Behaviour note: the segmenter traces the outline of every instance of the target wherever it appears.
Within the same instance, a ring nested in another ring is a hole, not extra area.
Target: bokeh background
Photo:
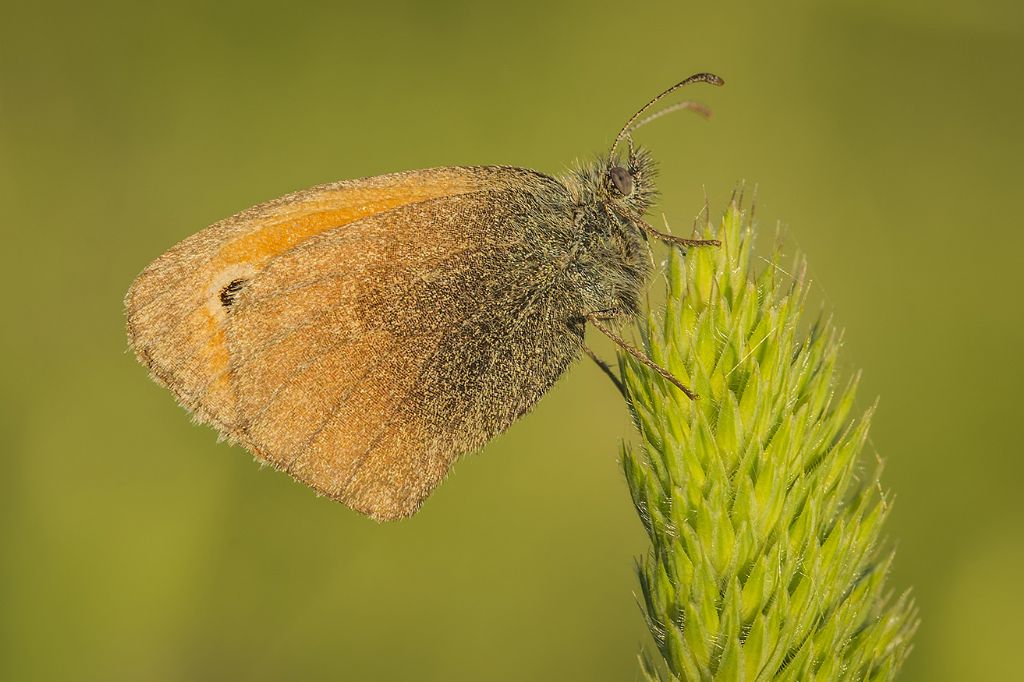
[[[1024,572],[1021,423],[1024,134],[1024,9],[1012,2],[595,3],[591,2],[136,2],[4,3],[0,34],[0,200],[3,235],[3,379],[0,394],[0,678],[11,680],[479,680],[636,680],[636,653],[647,642],[632,565],[646,544],[617,465],[619,442],[633,436],[624,406],[596,368],[582,363],[528,416],[479,455],[465,459],[415,519],[381,527],[265,468],[190,420],[126,352],[121,297],[140,268],[181,238],[244,207],[315,183],[434,165],[504,163],[557,172],[604,149],[626,117],[657,91],[693,71],[714,70],[729,81],[722,90],[696,86],[689,94],[715,107],[712,123],[683,115],[660,121],[638,135],[663,162],[664,216],[683,230],[703,205],[705,189],[717,214],[740,179],[758,185],[758,213],[766,242],[781,222],[790,249],[807,252],[819,296],[846,329],[846,371],[864,370],[861,405],[881,398],[872,440],[897,501],[887,531],[899,550],[891,586],[915,589],[923,620],[904,680],[1007,680],[1020,675]]]

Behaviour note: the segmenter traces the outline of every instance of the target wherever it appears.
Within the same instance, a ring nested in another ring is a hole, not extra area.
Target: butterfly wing
[[[187,238],[150,264],[133,283],[126,297],[129,343],[158,380],[172,390],[181,403],[202,419],[227,429],[237,418],[227,370],[228,362],[226,339],[227,309],[222,300],[232,300],[232,283],[250,280],[274,258],[313,236],[401,206],[441,196],[453,196],[479,190],[487,183],[475,174],[457,169],[438,169],[328,184],[288,195],[237,214]]]
[[[190,238],[148,267],[128,295],[130,338],[140,357],[198,418],[212,423],[260,457],[324,493],[378,519],[398,518],[413,513],[459,455],[478,448],[531,407],[569,364],[580,348],[582,328],[567,320],[565,288],[558,286],[560,261],[572,227],[565,190],[551,178],[521,169],[491,167],[425,171],[328,186],[247,211]]]

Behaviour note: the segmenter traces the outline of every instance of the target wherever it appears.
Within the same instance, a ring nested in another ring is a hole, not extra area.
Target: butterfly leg
[[[622,381],[615,373],[607,363],[597,356],[595,352],[588,346],[584,345],[584,351],[597,365],[613,383],[624,398],[628,398],[626,387]]]
[[[689,247],[712,246],[721,246],[721,241],[716,239],[704,240],[706,239],[692,239],[677,237],[673,235],[665,233],[659,231],[639,216],[630,214],[628,217],[641,231],[667,244],[676,246],[682,248]]]
[[[693,400],[699,399],[698,395],[686,386],[667,370],[663,368],[616,334],[605,321],[619,317],[609,312],[597,312],[588,314],[586,318],[593,326],[604,334],[621,348],[641,363],[659,374],[682,391],[686,396]]]

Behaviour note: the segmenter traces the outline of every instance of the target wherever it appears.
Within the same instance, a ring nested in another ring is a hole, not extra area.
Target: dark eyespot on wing
[[[221,290],[219,294],[219,298],[222,305],[226,308],[230,308],[235,301],[238,295],[248,280],[244,279],[234,279]]]

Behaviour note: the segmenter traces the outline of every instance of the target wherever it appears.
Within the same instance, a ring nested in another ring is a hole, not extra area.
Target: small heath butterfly
[[[687,101],[641,118],[662,98],[689,83],[724,84],[717,76],[701,72],[662,92],[627,121],[606,156],[562,177],[506,166],[452,167],[408,172],[321,185],[255,206],[192,235],[152,262],[134,281],[125,298],[129,345],[157,382],[167,387],[187,410],[266,462],[377,521],[411,516],[461,455],[478,449],[533,407],[574,360],[586,352],[608,370],[584,345],[584,328],[589,322],[693,398],[685,386],[616,335],[610,324],[635,317],[651,268],[647,239],[651,237],[683,247],[717,242],[681,239],[656,231],[643,218],[655,198],[654,165],[647,151],[634,146],[630,132],[669,111],[691,109],[708,114],[702,106]],[[615,154],[623,141],[629,144],[624,159]]]

